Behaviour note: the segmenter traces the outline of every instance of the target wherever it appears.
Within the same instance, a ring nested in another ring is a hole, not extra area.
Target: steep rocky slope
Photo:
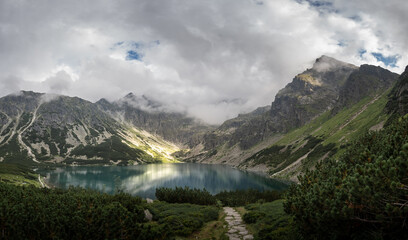
[[[330,150],[340,146],[340,142],[325,142],[329,137],[338,136],[343,137],[342,141],[347,141],[356,134],[344,131],[358,120],[361,124],[352,131],[359,132],[382,122],[384,118],[376,115],[382,115],[383,104],[386,100],[385,91],[391,87],[398,77],[398,75],[382,68],[368,65],[356,66],[342,62],[326,56],[322,56],[316,60],[312,68],[296,76],[284,89],[280,90],[271,106],[255,112],[228,121],[212,132],[206,135],[202,144],[195,149],[195,155],[189,157],[189,161],[230,164],[253,170],[268,171],[273,174],[277,173],[295,162],[299,163],[306,158],[308,153],[320,144],[318,151],[324,154],[318,157],[328,157]],[[311,125],[316,126],[312,131],[307,131],[297,135],[292,133]],[[361,120],[358,116],[363,116],[370,111],[374,116],[367,116],[367,120]],[[298,164],[292,169],[297,169],[302,164]],[[325,131],[331,131],[330,135]],[[268,151],[274,153],[269,155]],[[322,125],[327,123],[327,127]]]
[[[398,75],[381,68],[367,65],[362,65],[358,70],[353,72],[341,88],[339,98],[336,102],[333,109],[327,111],[303,126],[293,130],[283,136],[277,142],[266,148],[256,153],[241,163],[240,167],[250,169],[259,165],[263,165],[271,175],[296,180],[296,176],[306,169],[313,168],[316,163],[325,159],[331,156],[336,157],[341,155],[349,144],[363,134],[368,130],[378,130],[382,128],[389,117],[391,116],[387,110],[388,106],[396,99],[404,99],[399,97],[406,74],[402,74],[399,81],[396,83]],[[393,106],[404,106],[404,103],[397,103]],[[400,111],[399,107],[394,111]]]
[[[333,114],[335,114],[343,108],[349,107],[358,102],[362,99],[368,96],[372,96],[380,94],[384,92],[384,90],[389,89],[395,82],[398,77],[398,75],[391,72],[387,70],[377,66],[365,65],[361,65],[359,69],[351,74],[341,89],[339,94],[339,98],[334,109],[333,110]]]
[[[97,164],[113,163],[118,164],[126,164],[136,162],[150,162],[171,161],[175,160],[170,154],[179,150],[177,146],[147,132],[119,122],[106,113],[100,110],[97,105],[79,98],[22,91],[22,92],[0,98],[0,119],[1,123],[0,136],[0,161],[26,163],[53,162]]]
[[[196,119],[186,116],[186,114],[169,111],[159,103],[149,99],[145,96],[140,97],[136,96],[132,92],[115,102],[109,102],[103,98],[96,103],[100,109],[110,114],[114,118],[119,121],[128,123],[138,128],[143,129],[153,134],[157,135],[182,147],[187,148],[197,145],[200,141],[203,134],[208,131],[213,129],[215,127],[203,123]]]
[[[0,161],[28,163],[53,162],[69,164],[127,164],[170,161],[176,161],[176,157],[182,160],[195,162],[227,164],[250,170],[267,172],[276,176],[293,178],[303,169],[313,167],[315,163],[332,155],[341,154],[342,150],[349,142],[368,129],[380,129],[389,116],[383,110],[388,98],[388,94],[398,75],[378,67],[367,65],[357,67],[323,55],[315,61],[313,67],[295,76],[292,82],[279,91],[271,105],[259,108],[247,114],[242,114],[225,122],[217,128],[202,123],[183,114],[170,111],[163,105],[144,96],[138,97],[131,93],[113,103],[103,99],[93,103],[79,98],[22,91],[18,94],[10,95],[0,98]],[[406,113],[407,91],[407,73],[404,73],[391,94],[391,100],[387,106],[388,112]]]
[[[352,73],[359,69],[357,67],[326,56],[322,56],[316,60],[312,68],[298,75],[284,88],[278,92],[273,103],[269,115],[271,119],[271,124],[272,132],[286,132],[292,129],[303,125],[318,115],[334,107],[337,101],[340,92],[345,83]]]
[[[261,111],[256,111],[247,115],[244,122],[241,117],[226,122],[213,132],[206,135],[204,141],[206,149],[210,149],[216,147],[226,144],[231,147],[238,144],[241,149],[245,150],[250,148],[264,140],[279,133],[285,133],[292,129],[303,125],[311,119],[329,109],[333,108],[339,96],[340,89],[352,72],[358,69],[356,66],[342,62],[326,56],[322,56],[316,60],[313,67],[296,76],[287,86],[278,92],[272,105],[265,111],[266,107]],[[235,122],[237,121],[242,123],[232,128],[226,128],[229,122]]]
[[[331,156],[335,157],[341,155],[346,147],[355,139],[362,135],[368,130],[378,130],[383,126],[388,117],[384,110],[388,97],[389,90],[380,95],[372,97],[368,96],[352,106],[344,109],[332,116],[332,111],[328,111],[305,125],[290,132],[284,135],[277,141],[271,145],[255,153],[243,161],[240,165],[241,168],[248,169],[259,169],[259,165],[264,166],[263,170],[274,176],[296,180],[296,176],[302,171],[306,169],[313,168],[316,163],[325,159]]]
[[[393,89],[390,94],[390,100],[387,104],[387,111],[390,113],[396,113],[400,115],[404,115],[408,113],[408,65],[405,70],[401,75],[396,85]]]

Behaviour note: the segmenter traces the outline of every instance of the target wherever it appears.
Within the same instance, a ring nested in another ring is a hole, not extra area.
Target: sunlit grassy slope
[[[388,117],[384,110],[387,101],[389,90],[381,95],[365,98],[348,108],[345,108],[334,115],[331,110],[324,113],[307,124],[299,128],[293,130],[285,135],[278,141],[271,146],[255,154],[249,158],[241,165],[242,167],[253,166],[259,164],[266,164],[270,169],[270,174],[281,177],[294,179],[302,169],[311,168],[318,162],[330,156],[336,157],[343,152],[346,146],[363,133],[370,129],[374,130],[381,127]]]
[[[16,185],[20,186],[25,185],[33,185],[38,187],[42,186],[38,180],[38,174],[36,174],[26,166],[14,164],[10,164],[0,163],[0,182],[2,182]]]

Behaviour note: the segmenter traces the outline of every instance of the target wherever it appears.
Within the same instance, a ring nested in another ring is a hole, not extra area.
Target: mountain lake
[[[119,188],[125,192],[145,198],[155,199],[155,189],[159,187],[166,187],[170,188],[187,186],[193,188],[206,189],[212,194],[218,193],[224,190],[250,189],[267,190],[285,190],[288,186],[286,183],[257,174],[243,171],[224,165],[218,165],[187,163],[171,164],[151,164],[131,166],[76,166],[58,167],[52,170],[40,169],[36,171],[46,177],[46,182],[53,186],[66,189],[70,186],[78,186],[105,192],[112,193]]]

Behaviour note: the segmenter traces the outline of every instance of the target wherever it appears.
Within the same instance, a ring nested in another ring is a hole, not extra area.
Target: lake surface
[[[133,195],[155,199],[155,189],[158,187],[170,187],[170,188],[187,186],[191,188],[206,188],[212,195],[224,190],[246,189],[251,188],[261,190],[282,190],[288,187],[285,183],[256,174],[242,171],[223,165],[214,165],[186,163],[180,164],[152,164],[132,166],[74,166],[57,168],[54,170],[38,170],[38,172],[46,176],[48,183],[54,186],[62,188],[67,188],[71,185],[113,193],[119,187],[123,190]]]

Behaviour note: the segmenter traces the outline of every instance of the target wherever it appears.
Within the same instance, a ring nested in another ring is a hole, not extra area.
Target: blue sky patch
[[[339,40],[337,44],[338,46],[343,47],[347,46],[347,44],[345,40]]]
[[[300,3],[302,3],[307,2],[310,6],[311,7],[315,8],[320,14],[333,13],[338,13],[339,11],[339,10],[335,8],[332,2],[323,0],[294,0]]]
[[[371,54],[379,61],[383,62],[386,66],[396,67],[396,64],[400,56],[396,55],[385,57],[382,53],[372,52]]]
[[[330,2],[324,1],[311,0],[307,0],[305,1],[309,2],[310,5],[314,7],[331,7],[334,5]]]
[[[364,49],[360,49],[359,52],[358,52],[360,57],[363,57],[364,54],[368,52]]]
[[[143,57],[145,56],[145,52],[147,49],[156,47],[160,45],[160,41],[156,40],[148,42],[140,41],[135,41],[132,40],[128,41],[120,41],[113,44],[113,47],[111,47],[111,50],[115,50],[124,51],[126,60],[129,61],[137,60],[138,61],[143,61]]]
[[[129,50],[128,52],[127,50],[126,60],[130,61],[132,60],[136,60],[141,61],[143,56],[143,55],[133,50]]]

